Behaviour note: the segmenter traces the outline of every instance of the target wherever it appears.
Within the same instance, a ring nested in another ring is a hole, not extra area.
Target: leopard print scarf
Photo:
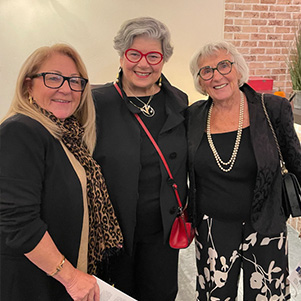
[[[77,119],[73,115],[63,121],[57,118],[51,113],[40,107],[34,103],[38,109],[60,127],[63,133],[62,141],[84,168],[86,173],[87,181],[87,198],[89,213],[89,232],[88,255],[88,274],[96,274],[97,266],[103,257],[116,253],[122,248],[123,238],[119,224],[109,197],[105,181],[100,167],[90,154],[85,144],[82,139],[84,133],[84,129],[80,125]]]

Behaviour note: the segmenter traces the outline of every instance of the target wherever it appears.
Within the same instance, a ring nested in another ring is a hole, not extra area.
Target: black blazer
[[[97,144],[94,153],[94,157],[101,166],[111,199],[124,236],[125,248],[130,254],[132,250],[136,220],[136,210],[138,198],[138,186],[140,166],[140,144],[141,136],[139,132],[143,130],[132,113],[140,113],[139,109],[135,108],[121,97],[111,82],[110,83],[92,90],[96,108],[97,118]],[[187,145],[184,113],[188,102],[187,95],[169,84],[165,77],[163,77],[162,86],[167,95],[167,102],[166,107],[167,119],[159,135],[157,142],[167,161],[174,177],[179,187],[179,192],[182,201],[185,205],[187,190]],[[177,212],[177,203],[172,188],[167,182],[168,176],[160,159],[160,165],[162,177],[160,196],[161,211],[164,231],[164,240],[166,241]]]
[[[83,214],[83,201],[81,184],[66,154],[59,141],[52,136],[40,123],[26,116],[18,114],[5,121],[0,127],[0,189],[1,193],[0,222],[1,255],[0,282],[1,300],[72,300],[61,283],[51,277],[28,260],[23,254],[31,251],[39,242],[47,230],[61,253],[76,267],[77,263],[82,228]]]
[[[250,122],[251,141],[257,165],[257,174],[251,210],[251,221],[254,228],[257,232],[268,235],[278,233],[285,229],[286,220],[281,203],[281,182],[282,178],[280,170],[279,157],[276,146],[275,141],[263,110],[261,102],[261,94],[257,93],[249,86],[246,83],[241,89],[246,95],[248,103]],[[292,110],[288,101],[280,97],[269,94],[265,94],[265,102],[268,113],[276,133],[286,165],[287,169],[295,174],[301,183],[301,150],[299,140],[294,129]],[[194,217],[194,223],[197,224],[203,216],[196,198],[194,166],[195,155],[201,141],[205,132],[208,111],[213,99],[209,98],[209,101],[201,101],[194,103],[187,111],[188,125],[189,170],[191,187],[190,194],[190,202]]]

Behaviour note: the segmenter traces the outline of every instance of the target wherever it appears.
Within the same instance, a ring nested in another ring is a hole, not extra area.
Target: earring
[[[160,76],[158,84],[159,87],[163,86],[162,85],[162,76]]]
[[[33,100],[32,96],[29,96],[29,103],[32,104],[33,104]]]
[[[119,83],[120,78],[120,74],[122,70],[122,69],[120,66],[116,77],[116,83]]]

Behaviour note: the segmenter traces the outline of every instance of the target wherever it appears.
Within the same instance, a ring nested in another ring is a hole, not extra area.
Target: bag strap
[[[175,196],[179,206],[180,214],[182,214],[183,209],[178,190],[178,187],[173,177],[167,162],[161,150],[153,137],[144,123],[140,117],[136,112],[134,115],[147,135],[156,150],[162,161],[168,174],[169,178],[168,182],[172,187],[175,194]],[[115,81],[114,85],[116,89],[122,98],[123,98],[123,96],[120,88],[116,82]]]
[[[123,95],[120,88],[117,83],[118,82],[114,82],[114,86],[119,94],[120,94],[121,98],[123,98]]]
[[[281,172],[282,174],[283,175],[287,173],[288,173],[288,171],[285,166],[285,164],[280,148],[277,137],[276,135],[273,127],[268,114],[264,101],[264,93],[262,93],[261,96],[261,100],[263,109],[266,116],[267,120],[272,132],[276,144],[280,159]]]

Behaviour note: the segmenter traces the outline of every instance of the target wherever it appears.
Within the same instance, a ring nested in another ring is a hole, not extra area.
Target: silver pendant
[[[140,109],[144,116],[145,115],[147,117],[153,117],[155,114],[155,110],[149,105],[146,104],[141,108]]]

